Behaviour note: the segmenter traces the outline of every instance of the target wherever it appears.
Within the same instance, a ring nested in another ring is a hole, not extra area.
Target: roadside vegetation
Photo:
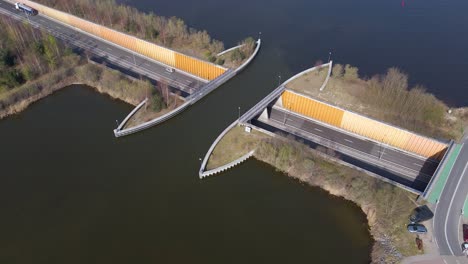
[[[217,64],[232,68],[234,68],[240,66],[245,60],[249,58],[251,54],[253,54],[254,51],[256,47],[256,42],[253,38],[249,37],[242,41],[238,44],[239,48],[233,50],[219,56],[218,57],[216,61]]]
[[[184,101],[180,95],[176,93],[171,93],[169,87],[166,83],[162,82],[158,83],[155,89],[153,89],[152,84],[147,81],[146,83],[149,90],[151,94],[148,94],[149,98],[148,102],[133,115],[127,122],[124,126],[124,128],[129,128],[143,123],[152,120],[165,114],[173,110],[178,107],[184,103]]]
[[[75,83],[79,83],[94,87],[98,91],[119,99],[131,104],[135,105],[142,101],[147,95],[151,95],[151,101],[162,100],[161,96],[149,83],[139,80],[129,79],[119,72],[109,69],[104,66],[92,64],[82,57],[78,56],[51,35],[45,32],[34,29],[28,25],[0,16],[0,66],[0,118],[16,113],[24,109],[31,103],[50,94],[59,89]],[[159,111],[166,106],[161,104]]]
[[[122,32],[128,33],[135,36],[174,50],[221,65],[231,59],[230,57],[221,59],[217,57],[218,53],[224,50],[224,44],[220,41],[211,38],[207,31],[203,30],[201,31],[188,27],[182,19],[175,17],[165,18],[167,17],[158,16],[152,12],[146,13],[138,11],[136,8],[125,5],[118,4],[113,0],[104,0],[100,1],[88,0],[76,0],[72,1],[56,0],[35,0],[37,2],[48,6],[77,16]],[[251,54],[246,53],[247,49],[240,52],[247,56]]]
[[[319,84],[323,77],[312,74],[305,75],[301,78],[293,81],[287,85],[288,88],[299,91],[321,100],[354,112],[362,114],[430,137],[450,139],[458,139],[462,136],[464,129],[468,124],[468,108],[452,109],[452,113],[448,113],[449,107],[433,95],[427,92],[423,86],[419,85],[410,88],[408,81],[408,75],[397,68],[389,68],[385,74],[374,76],[370,78],[359,78],[358,68],[348,65],[334,64],[332,71],[332,75],[327,86],[323,91],[319,91]]]
[[[370,232],[374,240],[371,256],[374,263],[398,263],[403,257],[424,253],[417,249],[415,242],[415,235],[407,232],[408,217],[416,206],[415,202],[416,196],[399,188],[372,177],[362,172],[340,164],[334,159],[330,160],[329,155],[333,155],[334,151],[326,149],[315,150],[302,143],[291,138],[280,135],[273,137],[257,132],[259,136],[247,133],[240,127],[234,127],[219,143],[215,149],[215,155],[211,156],[208,164],[212,164],[209,169],[223,165],[255,149],[254,157],[273,166],[277,169],[298,180],[313,186],[321,187],[334,195],[342,197],[358,204],[367,216]]]

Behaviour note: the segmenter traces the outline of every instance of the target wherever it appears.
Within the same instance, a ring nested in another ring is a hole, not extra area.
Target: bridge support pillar
[[[259,120],[267,121],[269,119],[268,108],[267,106],[265,109],[264,107],[264,109],[259,117]]]

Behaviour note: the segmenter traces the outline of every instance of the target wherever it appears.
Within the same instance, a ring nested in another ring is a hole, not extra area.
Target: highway
[[[105,62],[109,65],[125,73],[135,73],[130,75],[136,76],[141,75],[157,81],[163,80],[172,87],[180,90],[181,95],[185,97],[199,90],[206,82],[184,72],[177,70],[171,73],[166,70],[166,66],[156,61],[143,56],[114,44],[88,34],[82,31],[49,18],[40,14],[36,16],[31,16],[27,17],[23,12],[17,11],[12,3],[2,0],[0,0],[0,13],[15,19],[30,22],[35,28],[39,27],[45,29],[58,38],[81,51],[85,50],[92,54],[96,61]]]
[[[449,175],[446,183],[434,211],[433,226],[435,238],[441,255],[448,255],[463,256],[461,248],[462,239],[461,238],[462,232],[460,223],[462,216],[462,211],[465,200],[468,194],[468,138],[465,138],[459,155]]]
[[[364,168],[419,191],[423,191],[436,169],[437,169],[438,163],[419,156],[392,148],[387,145],[376,142],[365,138],[315,121],[311,119],[275,106],[271,108],[270,116],[269,120],[259,120],[270,126],[275,127],[286,132],[295,134],[305,139],[310,140],[320,145],[325,145],[323,141],[332,142],[331,147],[340,152],[349,156],[348,160],[355,159],[362,161],[357,166],[366,166]],[[390,173],[382,173],[382,169],[389,172]],[[374,168],[380,168],[376,172]],[[367,162],[369,165],[362,164]]]

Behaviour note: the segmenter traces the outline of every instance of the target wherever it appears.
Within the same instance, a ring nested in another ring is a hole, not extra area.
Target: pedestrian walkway
[[[439,177],[438,178],[436,183],[434,183],[434,187],[429,195],[429,197],[428,201],[431,203],[437,203],[438,200],[447,181],[449,175],[461,150],[462,145],[456,144],[453,147],[453,151],[451,152],[449,157],[447,157],[447,162],[442,165],[445,167],[443,167]]]

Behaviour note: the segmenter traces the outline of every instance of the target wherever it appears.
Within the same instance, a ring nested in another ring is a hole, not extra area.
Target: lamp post
[[[240,106],[238,106],[238,119],[240,119]]]
[[[34,38],[37,42],[37,39],[34,32],[34,28],[30,20],[30,17],[28,13],[26,11],[26,16],[28,20],[28,22],[31,27],[31,30]]]
[[[379,153],[379,160],[381,160],[385,149],[384,142],[386,136],[387,136],[385,133],[383,137],[380,145],[381,149]]]
[[[278,87],[281,83],[281,75],[278,75]]]
[[[330,62],[331,58],[331,56],[332,52],[330,51],[329,51],[328,64]]]
[[[135,55],[135,54],[133,51],[132,53],[135,66],[137,66]]]
[[[288,112],[287,112],[289,108],[286,108],[285,111],[283,123],[283,125],[285,125],[287,120],[287,116]],[[290,108],[290,103],[288,105]]]

